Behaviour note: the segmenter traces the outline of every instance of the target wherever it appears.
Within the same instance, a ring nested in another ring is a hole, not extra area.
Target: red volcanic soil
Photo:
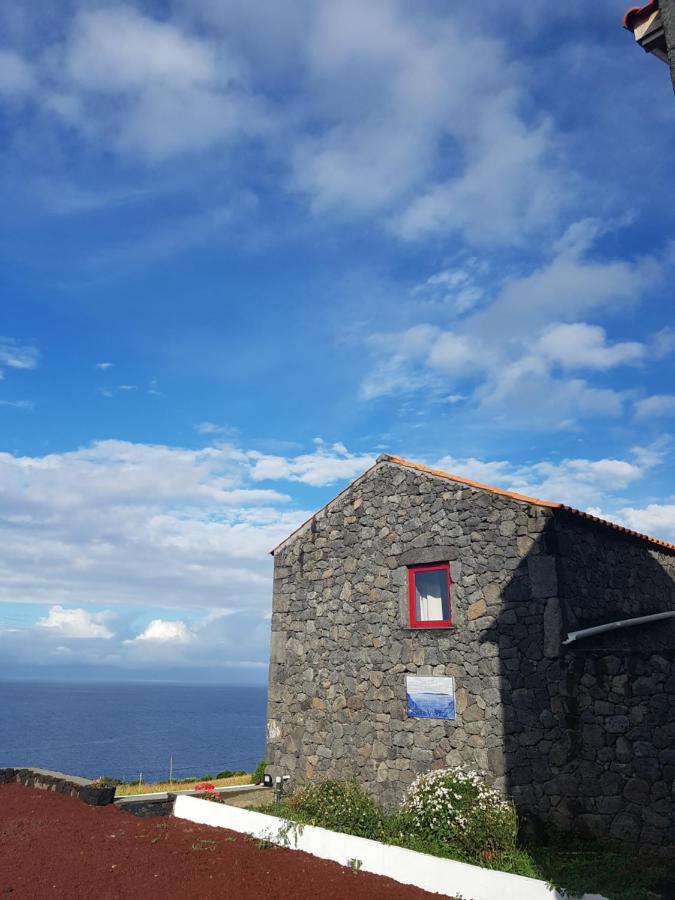
[[[345,900],[439,900],[439,896],[388,879],[360,872],[292,850],[280,848],[263,849],[244,835],[172,818],[137,818],[112,806],[90,807],[76,799],[11,783],[0,787],[0,898],[15,900],[102,900],[128,898],[175,900],[222,898],[230,900]]]

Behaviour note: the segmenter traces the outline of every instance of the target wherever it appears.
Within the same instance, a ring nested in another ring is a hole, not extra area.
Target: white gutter
[[[675,610],[671,611],[654,614],[621,620],[576,631],[570,632],[567,637],[563,642],[563,645],[567,645],[581,638],[612,630],[628,627],[645,623],[649,623],[668,618],[675,617]]]

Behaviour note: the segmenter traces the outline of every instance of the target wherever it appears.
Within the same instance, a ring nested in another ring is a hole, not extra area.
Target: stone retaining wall
[[[115,787],[98,787],[94,785],[87,779],[48,770],[31,768],[6,768],[0,770],[0,784],[19,783],[29,787],[57,792],[74,797],[90,805],[107,805],[113,802],[115,793]]]

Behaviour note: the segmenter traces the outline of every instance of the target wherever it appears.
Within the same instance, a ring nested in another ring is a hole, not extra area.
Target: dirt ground
[[[139,819],[112,806],[92,808],[70,797],[13,784],[0,786],[0,898],[15,900],[81,900],[121,900],[125,898],[180,900],[223,898],[230,900],[340,900],[439,900],[439,895],[400,885],[392,880],[351,870],[297,851],[279,848],[262,848],[247,837],[221,829],[198,825],[170,817]]]

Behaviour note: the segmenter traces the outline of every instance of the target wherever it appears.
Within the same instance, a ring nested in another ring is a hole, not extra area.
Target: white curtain
[[[439,621],[444,619],[441,589],[440,578],[431,579],[427,577],[423,579],[422,589],[424,593],[420,592],[419,587],[416,586],[417,600],[417,616],[420,621]]]

